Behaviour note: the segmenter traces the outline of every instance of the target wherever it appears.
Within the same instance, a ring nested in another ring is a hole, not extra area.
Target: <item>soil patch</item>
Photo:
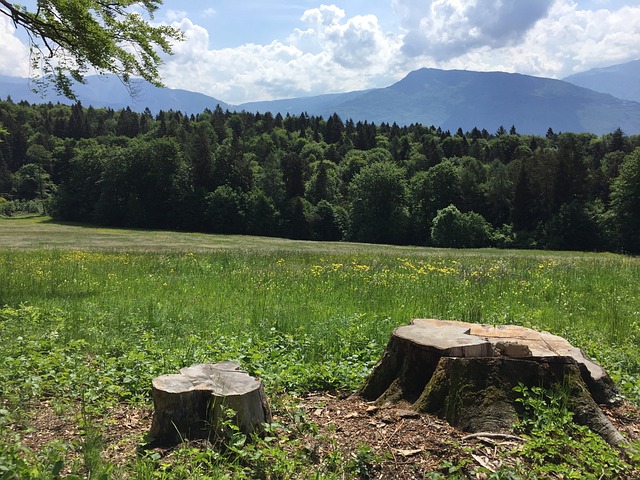
[[[465,462],[492,470],[515,464],[508,454],[522,444],[517,438],[470,435],[453,428],[444,421],[429,414],[419,414],[409,409],[409,404],[399,404],[387,407],[380,407],[357,396],[336,396],[326,393],[314,393],[286,401],[303,414],[306,421],[317,425],[320,436],[309,435],[305,442],[323,458],[332,447],[340,450],[344,458],[355,458],[363,446],[367,446],[374,457],[372,478],[387,479],[411,479],[424,478],[425,473],[440,470],[444,465]],[[78,426],[80,408],[70,407],[61,412],[48,401],[43,401],[30,409],[24,425],[14,425],[14,429],[21,432],[23,445],[38,452],[54,440],[77,446],[69,451],[69,461],[81,455],[82,432]],[[124,465],[134,460],[151,426],[152,411],[150,407],[143,408],[121,405],[112,409],[95,425],[102,433],[105,443],[104,453],[105,459],[117,465]],[[615,407],[605,407],[602,411],[629,441],[640,441],[640,408],[627,401]],[[288,408],[274,410],[274,421],[287,425],[291,425],[293,414]],[[172,450],[157,450],[169,462]]]

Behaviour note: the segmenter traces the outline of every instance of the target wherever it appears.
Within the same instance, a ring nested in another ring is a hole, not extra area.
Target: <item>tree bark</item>
[[[623,438],[599,408],[597,402],[610,404],[617,401],[619,392],[605,371],[561,337],[516,326],[490,326],[448,321],[419,319],[395,330],[380,361],[376,366],[360,392],[364,398],[382,403],[393,403],[403,400],[410,402],[416,411],[435,414],[445,419],[453,426],[469,432],[489,431],[498,432],[511,431],[521,409],[514,387],[520,384],[530,387],[564,388],[568,395],[568,407],[574,414],[575,421],[588,426],[612,444],[616,445],[624,442]]]
[[[234,411],[233,421],[243,433],[248,434],[262,431],[262,423],[268,423],[272,421],[271,413],[261,380],[250,376],[239,368],[239,364],[232,362],[223,362],[215,364],[208,363],[182,368],[179,374],[170,374],[157,377],[152,381],[152,396],[154,403],[154,413],[150,434],[156,444],[175,444],[187,439],[210,438],[219,436],[226,420],[224,412],[226,408]]]

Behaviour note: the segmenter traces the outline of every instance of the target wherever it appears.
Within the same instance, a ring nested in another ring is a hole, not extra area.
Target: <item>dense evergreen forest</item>
[[[627,136],[619,129],[603,136],[548,131],[545,137],[518,134],[515,126],[492,133],[482,130],[448,132],[432,126],[402,126],[349,121],[334,115],[326,119],[302,114],[295,116],[207,110],[195,117],[172,111],[158,113],[88,108],[76,105],[14,103],[9,99],[0,103],[0,123],[6,131],[0,142],[0,214],[46,213],[60,220],[111,226],[174,229],[217,233],[280,236],[292,238],[461,247],[512,247],[640,252],[640,135]]]

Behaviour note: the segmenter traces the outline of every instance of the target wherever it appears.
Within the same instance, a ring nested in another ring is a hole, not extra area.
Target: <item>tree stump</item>
[[[150,434],[156,444],[175,444],[186,439],[209,438],[217,435],[224,420],[222,413],[227,408],[235,412],[234,422],[244,434],[248,434],[261,431],[263,423],[272,421],[270,410],[261,380],[250,376],[235,362],[222,362],[214,364],[210,363],[199,364],[181,369],[179,374],[169,374],[156,377],[152,382],[152,396],[154,403],[154,412]]]
[[[560,385],[568,394],[568,406],[577,422],[588,426],[610,443],[616,445],[625,441],[596,404],[614,404],[619,398],[619,391],[605,371],[562,337],[517,326],[495,326],[428,319],[414,319],[410,325],[396,328],[382,357],[360,392],[364,398],[382,403],[394,403],[401,400],[408,401],[416,411],[435,414],[445,419],[453,426],[469,432],[489,431],[494,432],[511,431],[520,408],[514,387],[521,383],[528,387],[550,388]]]

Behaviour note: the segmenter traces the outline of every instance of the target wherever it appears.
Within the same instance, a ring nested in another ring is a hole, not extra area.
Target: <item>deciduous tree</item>
[[[0,0],[0,13],[9,17],[16,26],[24,28],[28,33],[33,71],[36,75],[40,73],[44,76],[35,80],[41,87],[51,82],[57,91],[70,98],[75,98],[72,86],[73,81],[82,82],[87,71],[92,67],[100,72],[115,73],[129,86],[131,77],[141,77],[155,85],[161,85],[158,68],[161,63],[160,51],[171,54],[172,42],[182,39],[182,33],[177,29],[163,25],[155,26],[130,7],[140,7],[150,19],[163,1],[156,0],[38,0],[35,10],[30,10],[20,4]]]
[[[351,218],[353,238],[359,241],[382,243],[400,243],[405,239],[406,223],[408,219],[407,204],[407,186],[404,170],[393,163],[385,161],[371,164],[363,168],[359,173],[355,175],[349,187],[349,192],[352,204]]]
[[[479,214],[475,212],[471,212],[461,213],[454,205],[450,205],[443,209],[439,210],[433,221],[433,225],[431,229],[431,239],[433,244],[440,247],[466,248],[487,247],[491,243],[492,230],[491,225]]]
[[[626,156],[620,168],[620,172],[617,178],[613,182],[611,190],[611,209],[616,219],[617,226],[621,247],[630,252],[636,253],[640,251],[640,148],[636,148],[633,152]]]

